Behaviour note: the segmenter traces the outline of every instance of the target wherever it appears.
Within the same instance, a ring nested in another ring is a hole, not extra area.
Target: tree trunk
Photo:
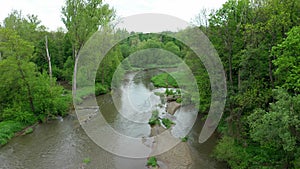
[[[78,59],[79,58],[78,53],[77,53],[75,57],[74,74],[73,72],[73,88],[72,93],[73,91],[73,96],[76,96],[77,84],[76,85],[77,81],[76,82],[77,78],[77,73]]]
[[[50,85],[52,85],[52,71],[51,60],[48,48],[48,40],[46,35],[45,37],[45,45],[47,57],[48,62],[49,66],[49,71],[50,81]]]
[[[233,79],[232,64],[232,58],[233,54],[232,50],[232,46],[230,46],[229,59],[228,57],[229,63],[229,77],[231,86],[233,86]]]
[[[238,89],[239,93],[241,89],[241,74],[240,76],[241,72],[239,67],[238,72]]]

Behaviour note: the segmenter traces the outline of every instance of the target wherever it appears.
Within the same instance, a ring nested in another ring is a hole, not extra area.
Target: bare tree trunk
[[[77,73],[78,61],[79,57],[78,54],[79,56],[78,52],[75,57],[74,74],[73,72],[73,96],[76,96],[77,84],[76,85],[77,81],[76,82],[77,79]]]
[[[50,81],[51,86],[52,84],[52,72],[51,59],[48,48],[48,40],[46,35],[45,37],[45,45],[47,57],[48,62],[49,66],[49,71]]]

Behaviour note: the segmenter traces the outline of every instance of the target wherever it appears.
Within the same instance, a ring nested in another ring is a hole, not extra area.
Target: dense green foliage
[[[1,122],[0,123],[0,146],[6,144],[10,138],[11,139],[15,134],[15,132],[17,132],[24,128],[24,125],[22,123],[14,121],[3,121]]]
[[[62,73],[63,66],[67,56],[63,49],[65,40],[65,33],[59,30],[56,32],[47,32],[45,27],[41,25],[37,17],[33,15],[23,16],[21,12],[16,11],[12,11],[4,21],[4,26],[0,28],[0,79],[1,83],[0,88],[0,120],[1,128],[0,132],[1,144],[4,144],[18,131],[29,125],[31,125],[38,121],[44,121],[58,115],[62,116],[66,115],[69,108],[70,96],[67,91],[57,83],[55,77],[64,80]],[[50,78],[48,74],[48,63],[45,54],[45,36],[48,36],[50,40],[49,51],[53,54],[52,61],[53,65],[55,65],[53,70],[55,78]],[[25,133],[33,132],[29,128]]]
[[[231,168],[299,168],[299,146],[300,142],[299,131],[299,93],[300,75],[299,71],[300,45],[299,29],[300,17],[299,9],[300,7],[300,2],[296,0],[282,0],[284,1],[272,0],[253,1],[245,0],[228,0],[222,7],[216,11],[211,12],[208,18],[209,25],[201,25],[200,29],[204,31],[213,43],[219,54],[226,71],[227,83],[229,93],[227,99],[226,107],[223,118],[219,127],[219,131],[222,137],[215,150],[215,156],[217,159],[227,161]]]
[[[13,30],[6,28],[0,28],[1,46],[1,51],[3,60],[0,63],[0,79],[2,83],[0,97],[1,98],[0,115],[0,120],[15,120],[27,124],[31,124],[37,120],[42,120],[50,115],[64,115],[68,107],[69,96],[62,96],[63,92],[63,88],[57,85],[54,78],[51,82],[47,74],[38,72],[35,63],[31,62],[30,59],[33,53],[33,47],[30,43],[23,39]]]
[[[225,110],[218,129],[220,140],[214,152],[214,156],[219,160],[227,162],[231,168],[300,168],[300,104],[299,100],[300,86],[300,0],[228,0],[221,8],[208,14],[207,11],[199,14],[199,29],[205,33],[216,49],[225,68],[228,91],[228,95]],[[19,130],[38,121],[44,121],[52,116],[65,115],[69,106],[70,93],[58,84],[70,84],[78,79],[88,77],[90,72],[84,71],[87,67],[83,67],[77,77],[72,76],[77,66],[79,52],[93,33],[100,28],[108,30],[105,38],[110,39],[129,36],[112,48],[104,58],[98,68],[94,87],[83,84],[78,85],[83,88],[76,93],[78,102],[92,94],[103,94],[110,91],[115,70],[121,65],[119,77],[115,77],[118,81],[125,71],[158,68],[176,68],[184,62],[190,69],[196,80],[199,90],[200,100],[196,100],[195,93],[182,93],[194,102],[200,102],[200,111],[204,116],[208,112],[211,101],[211,88],[208,74],[201,61],[190,48],[170,35],[174,35],[185,38],[189,30],[182,30],[178,33],[168,32],[143,34],[121,30],[114,30],[110,26],[110,22],[115,18],[115,11],[101,0],[67,0],[65,5],[62,9],[62,19],[67,29],[66,33],[61,29],[49,33],[34,14],[24,17],[20,11],[12,11],[4,21],[0,29],[0,144],[4,144]],[[170,72],[156,75],[150,80],[158,87],[179,87],[178,79],[186,83],[181,84],[188,87],[190,79],[181,72]],[[47,60],[45,46],[45,35],[49,42],[48,46],[51,59],[53,79],[49,75],[49,64]],[[149,121],[150,125],[160,124],[158,112],[154,111]],[[182,94],[167,90],[167,95]],[[156,163],[156,158],[151,158],[151,165]],[[170,126],[166,120],[161,121],[166,126]],[[177,60],[172,55],[178,55]],[[150,51],[146,49],[159,49]],[[179,98],[177,102],[184,101]],[[187,141],[186,137],[181,141]]]
[[[274,65],[278,68],[274,72],[277,78],[276,85],[281,86],[285,89],[292,93],[296,94],[300,94],[300,81],[299,77],[300,71],[300,32],[300,25],[292,28],[287,34],[287,36],[285,40],[281,43],[276,46],[275,45],[272,49],[273,54],[278,57],[273,61]]]
[[[151,77],[151,82],[155,85],[153,86],[160,87],[178,87],[178,85],[176,81],[170,74],[166,73],[162,73],[158,75],[153,77],[152,79]]]

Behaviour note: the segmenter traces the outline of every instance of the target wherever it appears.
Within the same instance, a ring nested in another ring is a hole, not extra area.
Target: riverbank
[[[16,137],[5,146],[1,148],[0,155],[0,163],[6,168],[61,168],[61,166],[69,168],[81,168],[84,159],[90,159],[88,164],[83,165],[87,168],[112,169],[146,169],[147,159],[131,159],[113,156],[95,144],[87,135],[80,125],[80,124],[74,111],[62,120],[54,120],[48,123],[43,123],[36,126],[33,133],[25,136]],[[137,113],[131,114],[133,111],[126,106],[120,107],[121,111],[117,111],[111,94],[98,95],[96,99],[103,116],[115,130],[126,135],[139,138],[150,136],[151,128],[147,123],[150,117],[145,117],[151,114],[140,112],[139,107],[143,110],[155,110],[156,107],[163,113],[166,107],[159,107],[160,99],[153,93],[159,92],[164,94],[165,90],[155,89],[149,79],[155,74],[150,71],[139,72],[138,74],[132,73],[127,78],[132,78],[131,83],[122,83],[124,90],[122,94],[118,97],[123,105],[130,105],[137,109]],[[224,169],[217,166],[215,160],[210,157],[210,153],[215,144],[216,137],[212,137],[205,145],[199,145],[198,140],[199,133],[204,122],[198,117],[197,122],[189,134],[188,139],[181,142],[173,149],[168,152],[156,156],[157,162],[162,169],[167,167],[172,169],[177,167],[190,169],[209,168],[212,166],[217,169]],[[169,128],[177,138],[181,138],[176,133],[184,128],[185,124],[192,124],[194,118],[188,118],[190,110],[183,107],[182,111],[177,111],[174,115],[175,117],[170,119],[176,124]],[[134,123],[123,118],[119,112],[122,112],[124,116],[137,121],[141,121],[145,123]],[[160,115],[161,118],[174,117],[166,113]],[[161,123],[162,131],[168,132],[165,124]],[[170,139],[165,139],[167,145],[170,143]],[[89,103],[90,98],[84,98]],[[151,104],[155,107],[150,109]],[[163,144],[162,140],[156,140],[160,142]],[[162,147],[157,147],[160,151]],[[38,161],[33,164],[32,161]]]
[[[3,146],[8,143],[9,140],[15,136],[15,132],[16,133],[20,131],[24,129],[22,128],[25,128],[25,125],[19,122],[13,121],[4,121],[0,122],[0,147]]]
[[[30,111],[25,109],[26,105],[20,104],[22,103],[17,104],[12,107],[7,108],[1,113],[0,130],[0,147],[5,145],[13,138],[18,136],[30,134],[34,131],[34,127],[41,123],[45,123],[51,120],[59,118],[57,117],[62,117],[67,116],[69,111],[73,109],[71,98],[71,91],[65,88],[57,83],[50,88],[47,89],[50,91],[44,91],[44,100],[39,100],[41,93],[33,93],[34,98],[32,98],[35,111]]]

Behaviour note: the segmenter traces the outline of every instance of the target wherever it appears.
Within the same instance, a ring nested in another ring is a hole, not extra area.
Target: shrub
[[[181,103],[182,102],[182,98],[181,97],[176,100],[177,103]]]
[[[167,96],[172,95],[174,95],[175,94],[173,90],[171,88],[169,91],[168,87],[165,92],[165,93]]]
[[[186,137],[181,138],[182,143],[183,142],[187,142],[188,140],[188,136],[184,136]]]
[[[95,86],[95,95],[97,95],[106,94],[108,91],[107,87],[99,83],[96,83]]]
[[[148,124],[152,126],[155,125],[160,125],[159,115],[158,117],[159,113],[158,110],[154,110],[152,113],[152,115],[150,119],[149,120]]]
[[[22,111],[20,106],[15,106],[11,108],[7,108],[3,111],[2,118],[5,120],[11,120],[23,123],[23,124],[27,124],[29,125],[34,124],[37,120],[37,119],[32,112]]]
[[[88,158],[84,158],[83,161],[84,164],[87,164],[91,162],[91,159],[87,157]]]
[[[162,121],[163,125],[168,129],[174,124],[176,124],[174,122],[167,118],[163,118]]]
[[[156,167],[158,166],[156,157],[150,157],[147,162],[147,166]]]
[[[172,76],[167,73],[162,73],[160,74],[159,74],[151,78],[151,82],[153,83],[155,87],[178,87],[178,85],[176,81]]]

